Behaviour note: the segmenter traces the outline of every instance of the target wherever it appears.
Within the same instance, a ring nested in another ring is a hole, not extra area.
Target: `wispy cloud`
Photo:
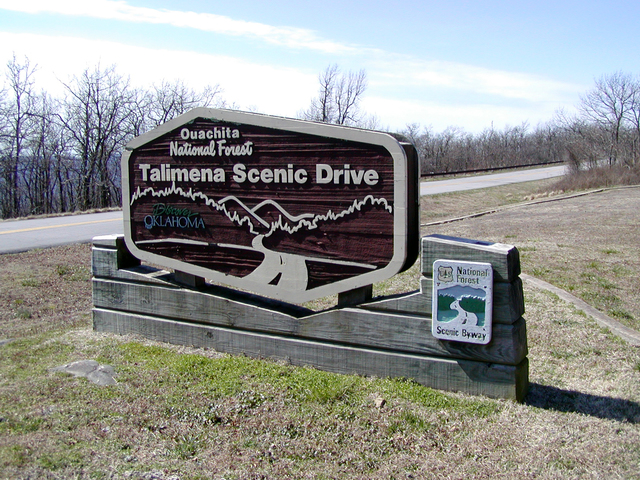
[[[472,65],[451,62],[423,60],[414,58],[379,59],[367,69],[373,84],[395,88],[399,85],[422,89],[439,88],[463,92],[470,92],[500,98],[532,102],[547,101],[564,101],[569,97],[573,98],[580,92],[584,91],[584,86],[555,80],[537,75],[493,69]]]
[[[441,127],[451,124],[465,124],[475,129],[494,121],[498,124],[549,118],[555,108],[572,106],[586,87],[543,76],[439,60],[429,55],[409,54],[347,44],[325,38],[313,30],[239,20],[215,14],[134,6],[123,0],[0,0],[0,9],[36,15],[60,15],[83,19],[92,18],[132,24],[169,25],[189,31],[209,32],[234,38],[246,38],[283,48],[293,48],[306,51],[304,67],[276,48],[274,56],[257,60],[251,55],[224,56],[215,51],[194,52],[135,46],[111,41],[74,37],[74,31],[66,37],[34,33],[0,33],[0,55],[9,59],[13,51],[23,53],[43,67],[42,75],[48,70],[62,79],[100,61],[104,65],[115,63],[122,74],[129,74],[137,84],[146,85],[163,78],[170,79],[178,75],[196,88],[209,83],[220,84],[228,101],[235,102],[243,108],[254,108],[266,113],[291,116],[306,106],[317,90],[317,73],[329,63],[338,62],[344,69],[365,68],[369,83],[364,104],[365,110],[378,116],[386,123],[395,126],[417,121]],[[225,64],[225,69],[212,67]]]
[[[236,104],[243,109],[255,109],[261,112],[292,117],[301,108],[305,107],[317,88],[315,74],[302,72],[294,68],[272,66],[265,63],[248,62],[242,59],[228,56],[177,50],[155,49],[102,40],[80,39],[76,37],[50,36],[26,33],[19,34],[0,32],[0,59],[9,59],[14,52],[21,62],[24,54],[37,67],[36,78],[38,84],[55,97],[64,94],[61,81],[69,81],[71,76],[80,75],[84,69],[92,69],[98,65],[105,67],[115,64],[118,73],[130,77],[133,86],[148,87],[163,80],[172,81],[180,79],[185,80],[192,87],[197,89],[217,84],[223,89],[222,96],[227,102]],[[225,69],[216,68],[219,65],[227,65]]]
[[[396,90],[410,87],[426,89],[436,87],[488,95],[501,98],[535,102],[555,100],[562,101],[569,97],[575,97],[577,91],[584,91],[584,86],[572,85],[536,75],[492,69],[478,66],[418,58],[373,48],[350,45],[323,38],[312,30],[285,26],[275,26],[257,22],[249,22],[215,14],[132,6],[124,0],[0,0],[0,9],[36,14],[52,14],[171,26],[208,32],[224,35],[249,38],[288,48],[303,49],[329,55],[332,61],[342,58],[347,65],[354,59],[367,70],[371,86],[386,84]]]
[[[226,35],[254,38],[277,45],[300,49],[307,49],[330,54],[344,54],[355,53],[360,50],[356,47],[322,38],[312,30],[285,26],[273,26],[262,23],[236,20],[226,16],[214,14],[133,6],[124,1],[116,0],[23,0],[17,2],[13,0],[0,0],[0,9],[36,14],[44,13],[142,23],[170,25],[176,27],[193,29]]]

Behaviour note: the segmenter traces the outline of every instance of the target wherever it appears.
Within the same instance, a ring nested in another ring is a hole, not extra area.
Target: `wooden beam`
[[[372,298],[373,285],[368,285],[363,287],[343,292],[338,295],[338,304],[337,304],[339,308],[344,307],[356,306],[356,305],[370,301]]]
[[[93,279],[94,303],[96,307],[157,316],[183,321],[230,327],[246,330],[308,338],[389,350],[437,355],[446,357],[482,360],[495,363],[517,365],[527,354],[526,325],[523,319],[513,323],[494,325],[493,338],[489,345],[481,346],[435,339],[431,334],[431,317],[423,315],[410,315],[401,313],[369,311],[358,308],[338,309],[301,316],[302,310],[293,310],[288,313],[279,308],[272,308],[264,304],[251,303],[252,297],[248,295],[243,303],[241,293],[236,293],[233,299],[224,295],[225,291],[212,288],[207,291],[194,291],[189,289],[148,284],[137,284],[101,279]]]
[[[381,377],[404,377],[411,378],[424,385],[433,388],[522,401],[528,388],[528,361],[526,357],[517,367],[465,360],[456,360],[368,349],[236,330],[206,325],[199,325],[137,314],[112,311],[96,308],[93,312],[95,331],[123,334],[138,334],[152,340],[197,347],[206,347],[232,354],[245,354],[251,357],[281,360],[300,366],[311,366],[336,373],[370,375]]]
[[[522,284],[519,278],[519,258],[514,247],[491,244],[470,248],[465,239],[433,238],[425,243],[434,246],[422,256],[424,273],[419,291],[359,303],[369,297],[368,291],[360,291],[347,302],[359,305],[317,312],[295,305],[223,287],[200,283],[198,289],[182,285],[173,273],[143,265],[130,255],[121,236],[107,236],[94,240],[93,256],[94,328],[99,331],[135,333],[164,342],[215,348],[220,351],[287,360],[297,365],[311,365],[334,372],[413,378],[425,385],[445,390],[455,390],[501,398],[523,399],[528,385],[527,341]],[[495,269],[493,339],[487,346],[439,340],[431,336],[431,271],[424,266],[447,252],[457,260],[490,261]]]

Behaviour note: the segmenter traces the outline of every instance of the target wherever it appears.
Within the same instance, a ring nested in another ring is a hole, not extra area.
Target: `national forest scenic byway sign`
[[[411,266],[418,255],[418,173],[414,146],[385,133],[227,110],[199,108],[181,116],[130,142],[122,161],[125,238],[129,251],[142,260],[285,301],[298,303],[363,287],[388,278]]]
[[[432,335],[438,339],[487,345],[491,340],[492,332],[493,288],[493,266],[489,263],[467,262],[439,259],[434,262],[433,269]]]

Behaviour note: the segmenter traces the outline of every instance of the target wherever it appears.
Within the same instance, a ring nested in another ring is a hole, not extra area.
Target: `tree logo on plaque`
[[[390,277],[412,265],[418,255],[418,178],[415,148],[385,133],[227,110],[199,108],[179,117],[131,141],[122,160],[125,239],[129,250],[140,259],[282,300],[299,303],[323,296],[359,288]]]
[[[435,338],[479,344],[486,344],[490,342],[492,331],[493,280],[493,269],[490,263],[466,262],[447,260],[436,260],[433,265],[432,333]]]

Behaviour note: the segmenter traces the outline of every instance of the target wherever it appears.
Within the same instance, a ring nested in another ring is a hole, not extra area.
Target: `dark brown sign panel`
[[[418,252],[417,167],[413,147],[383,133],[233,111],[213,109],[195,109],[130,142],[122,161],[125,236],[128,247],[140,259],[282,300],[298,303],[368,285],[392,276],[413,264]]]

